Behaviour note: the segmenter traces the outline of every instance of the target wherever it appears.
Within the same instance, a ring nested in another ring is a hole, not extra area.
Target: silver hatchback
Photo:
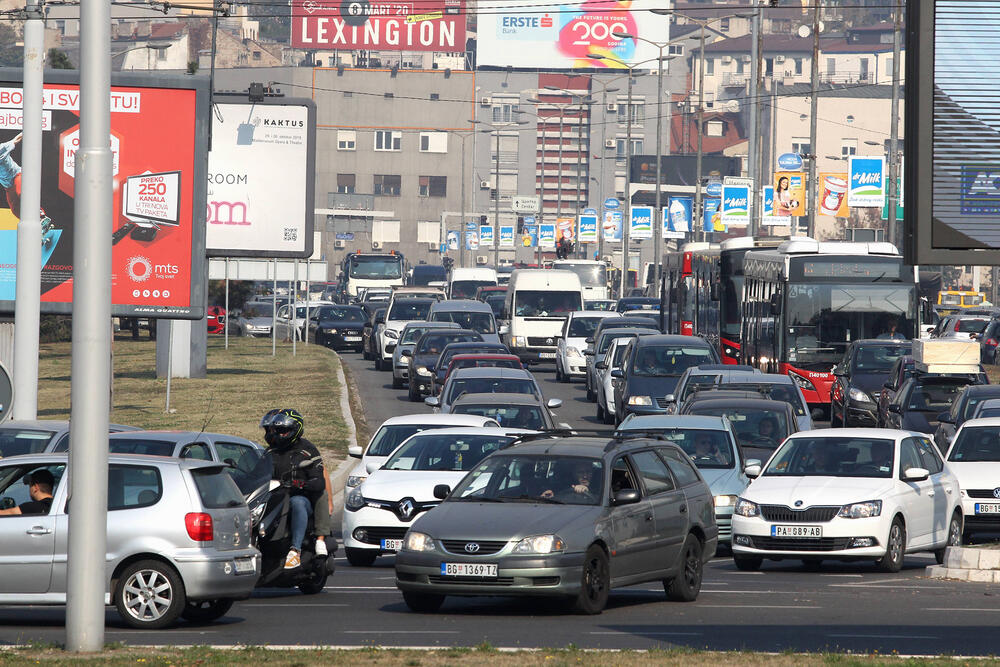
[[[106,604],[114,604],[125,623],[135,628],[152,629],[167,627],[179,617],[198,623],[217,619],[227,612],[235,600],[249,598],[259,574],[259,551],[250,544],[250,515],[240,491],[221,463],[150,456],[113,455],[109,456],[106,587]],[[0,460],[0,508],[8,509],[30,503],[28,479],[40,470],[48,471],[54,481],[51,504],[47,513],[0,515],[0,604],[66,604],[67,588],[68,501],[67,454],[52,453],[17,456]],[[39,510],[37,502],[24,511]]]

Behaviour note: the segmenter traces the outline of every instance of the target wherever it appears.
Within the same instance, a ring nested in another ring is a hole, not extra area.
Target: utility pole
[[[499,180],[500,176],[500,132],[495,130],[496,140],[496,158],[495,162],[496,170],[496,197],[494,209],[493,249],[494,259],[494,269],[499,268],[499,218],[500,196]]]
[[[701,210],[703,203],[703,185],[702,180],[703,158],[703,134],[704,106],[704,75],[706,59],[705,50],[705,42],[706,24],[702,22],[700,33],[699,82],[697,131],[698,135],[697,146],[695,203],[693,217],[701,216],[701,231],[699,239],[704,242],[707,238],[707,231],[704,227],[704,214]]]
[[[42,260],[41,183],[41,166],[43,111],[44,21],[39,0],[27,0],[24,30],[23,96],[21,198],[18,215],[13,364],[13,402],[10,415],[17,420],[33,420],[37,418],[40,302]]]
[[[625,174],[625,209],[623,213],[622,254],[622,263],[619,294],[620,298],[624,298],[626,293],[625,286],[628,276],[630,255],[629,251],[630,235],[631,213],[630,170],[632,143],[632,126],[633,72],[631,67],[628,73],[626,117]]]
[[[899,124],[900,72],[900,37],[902,29],[902,10],[901,6],[895,6],[894,14],[892,88],[888,174],[889,180],[887,214],[887,238],[889,242],[895,245],[897,241],[897,225],[896,212],[899,199],[898,185],[899,167],[899,152],[898,148]]]
[[[656,129],[656,178],[655,209],[653,217],[654,253],[654,272],[655,296],[659,296],[662,259],[662,239],[665,226],[665,222],[662,212],[661,192],[662,182],[662,132],[663,70],[666,65],[663,55],[663,51],[667,44],[659,45],[657,67],[657,99],[656,112],[657,116]],[[647,276],[643,276],[644,281]]]
[[[813,12],[813,47],[811,67],[810,124],[810,149],[812,156],[809,161],[808,180],[808,186],[807,237],[815,238],[816,211],[819,199],[816,168],[818,156],[817,139],[819,71],[819,57],[820,5],[817,0]]]
[[[463,240],[466,215],[466,174],[465,149],[465,141],[468,135],[464,133],[461,137],[462,146],[461,149],[462,153],[461,158],[461,213],[459,227],[459,267],[463,266],[464,262],[464,245]],[[445,230],[445,247],[447,250],[447,230]]]
[[[582,169],[583,131],[583,122],[585,105],[581,98],[579,111],[577,117],[577,168],[576,179],[577,183],[576,204],[576,219],[575,224],[577,228],[576,240],[577,244],[577,253],[582,255],[585,260],[587,254],[579,237],[579,223],[581,215],[581,205],[580,201],[583,194],[583,185],[584,181],[581,175]],[[589,127],[589,112],[587,115]],[[587,181],[588,189],[589,191],[589,181]]]
[[[544,213],[545,179],[546,163],[546,134],[547,122],[541,126],[541,140],[542,144],[541,155],[541,186],[539,192],[539,210],[537,214],[535,229],[535,243],[536,265],[540,269],[542,265],[541,257],[540,230],[543,219]],[[537,122],[542,123],[541,108],[538,108]]]
[[[747,163],[748,175],[753,183],[748,203],[749,224],[748,229],[748,235],[755,236],[757,229],[757,221],[759,182],[759,175],[758,170],[760,146],[759,115],[760,105],[759,101],[762,58],[761,33],[761,9],[758,5],[754,10],[751,32],[751,49],[753,54],[749,91],[751,104],[749,116],[748,147],[748,159]]]
[[[74,500],[74,511],[68,516],[66,649],[74,652],[96,652],[104,649],[104,631],[106,572],[108,456],[107,438],[110,408],[110,327],[111,239],[107,232],[107,222],[113,218],[112,155],[109,142],[110,130],[110,3],[99,0],[82,0],[80,8],[80,145],[76,157],[74,212],[75,221],[73,258],[74,304],[72,335],[70,436],[73,445],[69,454],[70,495]]]

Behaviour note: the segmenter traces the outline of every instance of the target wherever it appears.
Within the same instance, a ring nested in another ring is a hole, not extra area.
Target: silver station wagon
[[[548,434],[527,437],[486,457],[452,491],[440,484],[433,492],[445,502],[416,520],[405,536],[396,560],[396,582],[408,606],[415,611],[436,611],[448,595],[542,596],[567,598],[579,613],[594,614],[602,612],[612,587],[662,580],[668,599],[692,602],[700,591],[704,563],[715,554],[718,537],[712,493],[683,450],[665,441],[625,435],[610,441],[606,438],[560,437]]]
[[[194,622],[206,622],[224,616],[235,600],[249,598],[260,572],[259,553],[250,543],[250,513],[238,488],[221,463],[134,455],[109,456],[106,586],[106,604],[114,604],[125,623],[135,628],[152,629],[166,627],[181,617]],[[68,499],[67,454],[50,453],[0,458],[0,510],[21,509],[23,514],[0,514],[0,604],[65,604],[67,592]],[[41,478],[54,482],[51,501],[39,501],[37,480]]]

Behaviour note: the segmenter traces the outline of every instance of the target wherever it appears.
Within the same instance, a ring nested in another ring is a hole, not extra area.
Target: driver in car
[[[695,451],[694,458],[697,460],[710,461],[716,463],[721,463],[715,444],[711,435],[703,433],[696,435],[695,442]]]
[[[547,489],[540,494],[541,498],[549,499],[554,498],[557,494],[561,496],[584,495],[591,495],[592,471],[592,467],[589,463],[583,462],[576,462],[573,466],[567,486],[556,491],[552,489]]]
[[[763,417],[758,424],[758,435],[754,438],[754,442],[777,446],[776,434],[777,428],[776,421],[771,417]]]
[[[25,483],[29,485],[29,492],[31,500],[13,508],[0,510],[0,516],[7,515],[45,515],[49,513],[53,499],[52,495],[55,482],[53,474],[48,469],[38,469],[30,474]]]
[[[656,352],[651,348],[647,348],[643,353],[639,363],[638,371],[642,374],[649,375],[655,375],[658,370],[658,361]]]

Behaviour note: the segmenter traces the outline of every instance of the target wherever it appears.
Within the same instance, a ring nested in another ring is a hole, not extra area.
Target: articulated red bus
[[[694,335],[698,298],[698,287],[695,280],[694,265],[696,255],[700,255],[713,253],[717,261],[718,245],[700,242],[684,244],[679,250],[666,253],[663,259],[661,295],[661,330],[665,333],[687,335]]]

